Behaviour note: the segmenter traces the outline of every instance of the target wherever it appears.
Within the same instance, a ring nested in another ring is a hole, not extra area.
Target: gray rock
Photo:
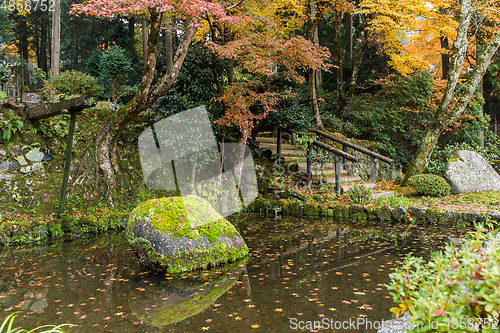
[[[397,207],[399,208],[395,208],[392,212],[392,217],[396,220],[401,220],[405,219],[407,214],[407,210],[403,207]]]
[[[411,321],[412,319],[411,315],[407,311],[403,316],[397,319],[388,320],[381,323],[382,327],[378,331],[378,333],[404,333],[408,332],[408,330],[416,327],[416,325]]]
[[[45,155],[44,153],[40,151],[38,147],[36,147],[25,155],[30,161],[35,162],[41,162],[43,159]]]
[[[500,222],[500,212],[496,211],[490,211],[492,212],[488,212],[489,217],[493,220],[499,222]]]
[[[26,174],[30,172],[31,168],[31,166],[25,166],[20,168],[20,172],[23,174]]]
[[[39,300],[32,304],[30,308],[32,311],[39,312],[44,310],[48,305],[47,301],[43,300]]]
[[[409,210],[410,215],[415,219],[418,221],[422,221],[426,220],[426,215],[427,207],[410,207]]]
[[[43,172],[44,172],[44,167],[42,163],[41,162],[37,162],[35,163],[31,166],[31,170],[34,171],[39,171],[39,170]]]
[[[14,178],[14,175],[10,174],[0,174],[0,180],[9,180]]]
[[[21,155],[22,153],[22,148],[18,145],[14,146],[10,149],[10,151],[11,155],[15,157]]]
[[[459,213],[455,211],[449,210],[447,210],[443,218],[444,222],[447,223],[452,223],[456,220],[459,215]]]
[[[17,169],[19,165],[17,163],[7,160],[0,163],[0,173],[6,172],[7,171],[11,171]]]
[[[475,222],[482,220],[483,218],[482,214],[477,212],[476,212],[463,211],[459,213],[461,214],[463,220],[471,223],[471,225]]]
[[[24,156],[22,155],[21,155],[16,158],[18,162],[21,166],[24,166],[28,164]]]
[[[480,155],[474,152],[465,150],[458,150],[451,158],[446,165],[445,178],[450,183],[452,193],[466,193],[473,192],[496,191],[500,191],[500,176],[486,160]]]

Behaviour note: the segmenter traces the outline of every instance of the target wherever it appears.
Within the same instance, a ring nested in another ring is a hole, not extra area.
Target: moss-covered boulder
[[[166,270],[172,273],[195,270],[217,265],[244,257],[248,254],[248,248],[235,227],[212,208],[210,204],[201,198],[194,196],[170,197],[150,200],[142,203],[131,212],[126,227],[127,239],[142,263],[146,266]]]

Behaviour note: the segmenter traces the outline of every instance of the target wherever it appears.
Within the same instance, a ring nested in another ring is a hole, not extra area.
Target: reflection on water
[[[248,215],[238,220],[238,226],[250,249],[250,260],[202,271],[181,275],[152,274],[139,264],[122,234],[104,235],[97,239],[83,240],[46,246],[35,246],[9,249],[0,252],[0,320],[15,311],[21,311],[15,322],[25,328],[46,324],[71,323],[77,325],[68,332],[196,332],[200,331],[225,332],[249,332],[253,330],[265,332],[290,332],[290,321],[341,321],[360,318],[372,321],[391,318],[392,301],[383,285],[389,282],[389,275],[408,252],[427,253],[441,248],[448,237],[459,237],[460,233],[450,228],[441,231],[436,227],[419,228],[406,226],[383,229],[335,223],[331,221],[288,218],[274,220]],[[375,332],[369,329],[355,332]]]
[[[216,270],[200,271],[185,275],[179,278],[167,279],[162,275],[149,276],[150,287],[146,291],[141,289],[132,291],[128,298],[128,304],[135,317],[142,321],[157,327],[167,326],[174,323],[181,322],[186,319],[199,313],[212,305],[223,294],[235,285],[248,259],[249,258],[245,258],[221,267]]]

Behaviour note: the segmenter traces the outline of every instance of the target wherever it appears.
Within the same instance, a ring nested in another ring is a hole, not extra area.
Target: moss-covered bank
[[[0,246],[7,246],[45,241],[51,238],[78,237],[103,233],[112,230],[121,230],[128,213],[102,209],[104,210],[93,214],[80,212],[75,214],[69,214],[57,218],[53,215],[47,217],[43,216],[36,217],[31,215],[17,215],[5,217],[0,221]]]
[[[467,211],[463,211],[430,209],[426,207],[393,207],[383,206],[379,207],[373,206],[330,204],[327,202],[317,202],[316,200],[309,202],[305,202],[294,198],[290,199],[273,199],[257,198],[248,208],[249,211],[266,214],[273,217],[280,213],[285,215],[298,216],[308,216],[312,217],[316,216],[332,218],[341,221],[350,221],[362,223],[374,222],[379,223],[389,223],[393,222],[421,224],[433,223],[465,226],[469,226],[476,222],[496,221],[500,223],[500,212],[494,212],[482,213]]]

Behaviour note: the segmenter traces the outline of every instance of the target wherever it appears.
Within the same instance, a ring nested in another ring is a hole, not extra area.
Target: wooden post
[[[72,112],[71,115],[68,134],[66,150],[65,168],[64,170],[63,179],[61,189],[61,193],[58,212],[59,217],[64,213],[65,204],[67,191],[67,186],[69,175],[71,159],[73,140],[74,133],[76,121],[77,112]]]
[[[337,194],[340,194],[341,190],[340,183],[340,173],[339,160],[339,156],[337,155],[334,156],[335,166],[335,190]],[[345,159],[344,160],[345,162]]]
[[[282,136],[282,132],[281,128],[278,128],[277,135],[277,150],[278,166],[281,166],[281,146]]]
[[[498,115],[495,115],[494,128],[495,135],[499,136],[498,135]]]
[[[337,229],[337,262],[339,262],[341,261],[342,253],[342,247],[341,240],[342,242],[341,233],[341,229]]]
[[[311,158],[312,146],[310,142],[308,143],[307,158],[307,186],[310,187],[311,187],[312,181],[311,160]]]
[[[347,158],[344,157],[343,160],[343,169],[346,170],[347,170]],[[342,151],[346,152],[347,154],[348,147],[344,145],[342,145]]]
[[[373,156],[370,156],[371,164],[371,179],[373,183],[376,183],[376,167],[375,160]]]

